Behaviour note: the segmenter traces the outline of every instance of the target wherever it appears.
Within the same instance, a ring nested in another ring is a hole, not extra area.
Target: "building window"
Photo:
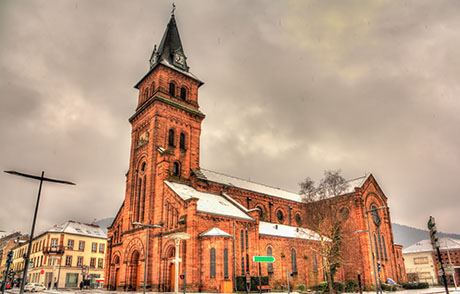
[[[317,261],[316,252],[314,252],[312,253],[313,267],[313,272],[317,273],[318,271],[318,266]]]
[[[248,232],[246,229],[245,233],[246,239],[246,249],[250,248],[249,247],[249,245],[248,242],[249,244],[248,237]]]
[[[249,272],[249,256],[250,255],[246,254],[246,272]]]
[[[228,262],[228,250],[226,247],[224,250],[224,278],[228,278],[229,277]]]
[[[244,276],[245,274],[244,259],[244,257],[242,257],[241,260],[241,275]]]
[[[210,278],[215,278],[216,276],[216,261],[215,248],[211,248],[210,253]]]
[[[379,255],[378,244],[376,235],[374,234],[375,251],[376,253],[376,259],[379,259],[380,256]]]
[[[103,260],[104,259],[100,258],[98,260],[98,268],[103,268]]]
[[[385,240],[383,235],[381,235],[383,250],[384,250],[384,254],[385,260],[388,260],[386,248],[385,244]]]
[[[171,82],[169,85],[169,93],[171,97],[175,97],[175,84]]]
[[[180,90],[180,98],[185,101],[186,99],[186,90],[183,86]]]
[[[170,129],[168,135],[168,146],[171,147],[175,147],[174,141],[174,137],[175,133],[173,129]]]
[[[79,241],[79,249],[80,251],[84,251],[85,247],[85,241]]]
[[[151,95],[153,95],[155,88],[155,82],[152,82],[151,85]]]
[[[100,253],[104,253],[105,248],[105,244],[101,243],[100,245],[99,243],[99,251]]]
[[[186,134],[182,133],[180,135],[180,148],[181,150],[185,150],[185,135]]]
[[[71,266],[72,262],[72,256],[66,256],[65,266],[66,265],[67,266]]]
[[[267,266],[267,272],[268,274],[272,274],[274,272],[273,267],[273,263],[268,263]],[[267,247],[267,256],[273,256],[272,248],[271,247]]]
[[[416,257],[418,258],[414,258],[414,264],[428,264],[428,258],[426,257]]]
[[[82,256],[78,256],[77,259],[77,266],[82,266],[83,264],[83,257]]]
[[[291,257],[292,269],[292,273],[297,273],[297,267],[296,256],[296,252],[293,248],[291,251]]]
[[[52,239],[51,242],[51,248],[56,248],[58,245],[58,239]]]
[[[299,226],[302,224],[302,220],[300,214],[296,214],[295,217],[296,224]]]
[[[244,232],[245,231],[241,230],[241,250],[243,253],[244,249]],[[244,273],[244,270],[243,271]]]
[[[180,166],[178,162],[174,162],[173,165],[173,175],[176,176],[180,176]]]
[[[277,210],[277,213],[276,211],[278,221],[281,223],[284,221],[284,215],[282,211],[283,210]]]
[[[378,239],[379,245],[380,255],[380,259],[382,260],[384,259],[383,254],[382,246],[381,237],[382,237],[379,231],[378,234]]]
[[[72,250],[73,250],[74,244],[74,240],[69,239],[68,241],[67,248],[67,249]]]
[[[96,258],[91,258],[90,261],[90,266],[91,268],[95,268]]]
[[[97,243],[92,243],[91,251],[93,252],[97,252]]]

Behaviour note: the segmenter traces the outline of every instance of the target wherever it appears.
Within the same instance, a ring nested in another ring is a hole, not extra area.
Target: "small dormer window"
[[[172,129],[169,130],[168,139],[168,146],[171,147],[175,147],[174,140],[174,130]]]
[[[171,97],[175,97],[175,84],[171,82],[169,85],[169,93]]]
[[[186,134],[182,133],[180,135],[180,149],[185,151],[185,135]]]
[[[180,166],[178,162],[174,162],[173,167],[173,175],[176,176],[180,176]]]
[[[180,92],[180,98],[185,101],[186,99],[187,92],[186,89],[187,88],[181,87]]]

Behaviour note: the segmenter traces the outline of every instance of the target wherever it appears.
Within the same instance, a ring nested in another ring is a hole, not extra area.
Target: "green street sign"
[[[270,262],[270,263],[275,261],[275,258],[272,256],[253,256],[253,262]]]

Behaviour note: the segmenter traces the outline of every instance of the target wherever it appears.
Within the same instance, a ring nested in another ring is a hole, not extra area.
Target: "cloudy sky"
[[[319,181],[324,170],[341,168],[346,179],[372,172],[389,199],[392,221],[423,229],[430,214],[436,217],[439,231],[459,233],[458,216],[460,209],[460,83],[460,1],[195,1],[176,1],[176,18],[191,71],[205,82],[199,93],[200,108],[207,116],[202,126],[201,147],[201,167],[295,191],[299,190],[298,183],[307,176]],[[44,169],[46,176],[73,181],[77,186],[44,184],[37,225],[38,231],[70,219],[88,222],[115,215],[123,200],[130,145],[130,125],[127,120],[135,111],[138,91],[132,87],[148,70],[148,61],[154,44],[160,42],[170,15],[171,1],[0,1],[0,168],[38,174]],[[38,182],[1,173],[0,178],[0,230],[29,232],[38,188]]]

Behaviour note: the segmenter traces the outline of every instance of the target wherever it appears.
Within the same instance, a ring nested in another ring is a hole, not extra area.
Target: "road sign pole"
[[[259,261],[259,294],[263,293],[262,292],[261,285],[261,264]]]
[[[289,269],[287,269],[287,284],[288,294],[290,294],[290,280],[289,282],[290,274]]]

